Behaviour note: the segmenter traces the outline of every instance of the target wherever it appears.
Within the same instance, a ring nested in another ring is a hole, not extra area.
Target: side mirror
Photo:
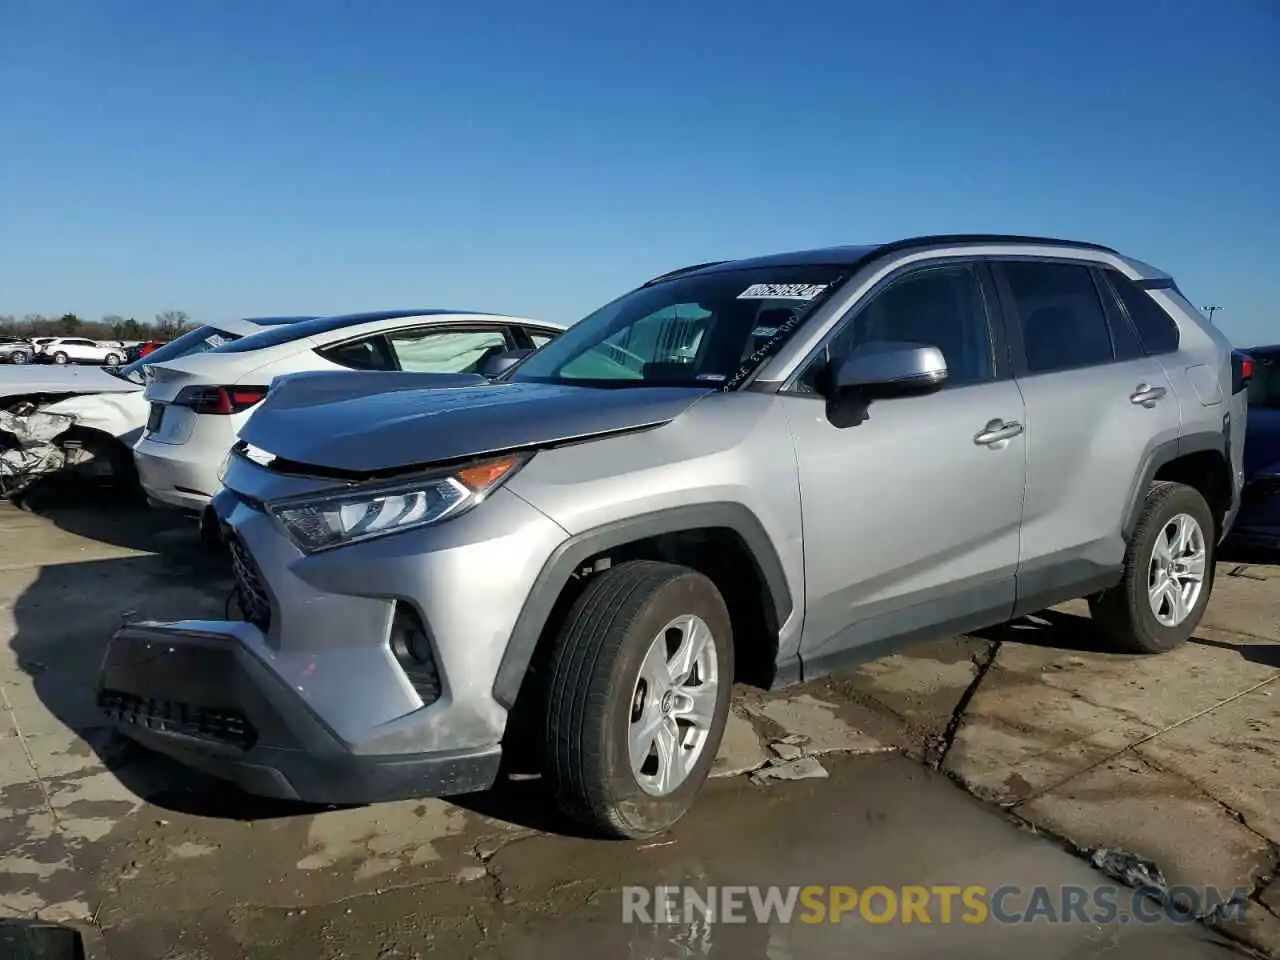
[[[915,343],[886,341],[867,343],[857,347],[835,368],[832,386],[835,394],[855,393],[868,400],[924,394],[936,391],[945,384],[948,374],[945,358],[937,347]]]
[[[487,378],[493,379],[535,351],[529,348],[494,353],[485,358],[478,372]]]

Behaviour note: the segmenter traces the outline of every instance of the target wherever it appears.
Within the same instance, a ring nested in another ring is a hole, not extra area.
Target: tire
[[[599,835],[641,840],[669,829],[687,812],[714,762],[728,717],[734,668],[732,627],[725,603],[711,579],[686,567],[651,561],[630,561],[595,576],[574,603],[557,638],[550,665],[545,714],[545,774],[561,810]],[[677,647],[703,634],[696,621],[708,628],[711,650],[704,650],[698,671],[662,697],[658,688],[671,680],[665,650],[657,644],[665,633]],[[676,767],[646,760],[637,772],[630,741],[641,725],[655,725],[666,744],[686,759]],[[696,702],[709,720],[691,730],[678,717]],[[663,770],[675,771],[674,783],[659,783]],[[640,674],[651,651],[647,672],[656,679],[652,685]]]
[[[52,358],[54,362],[59,365],[66,365],[69,361],[69,356],[65,353],[60,351],[53,354]]]
[[[24,351],[18,351],[10,355],[10,362],[17,365],[21,365],[27,363],[27,357]]]
[[[207,507],[201,514],[199,521],[199,533],[201,544],[208,550],[221,552],[227,549],[216,515],[211,507]]]
[[[111,353],[106,356],[105,361],[105,366],[117,366],[120,364],[121,360],[120,356],[115,353]]]
[[[1172,482],[1156,482],[1150,486],[1126,553],[1122,583],[1089,599],[1092,618],[1120,651],[1136,653],[1162,653],[1173,649],[1187,640],[1199,624],[1212,591],[1216,545],[1214,519],[1203,496],[1191,486]],[[1186,527],[1184,518],[1194,523],[1191,547],[1198,547],[1200,562],[1168,564],[1155,556],[1156,548],[1178,534],[1179,523]],[[1169,569],[1186,612],[1179,618],[1168,590],[1162,600],[1151,599],[1151,587],[1160,581],[1160,568]],[[1198,590],[1188,589],[1193,580],[1197,565],[1201,572]],[[1159,603],[1162,611],[1158,617],[1155,604]]]

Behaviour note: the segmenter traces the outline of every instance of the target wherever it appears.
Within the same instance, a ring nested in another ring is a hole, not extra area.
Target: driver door
[[[1025,439],[1015,427],[1023,422],[1023,401],[994,335],[996,302],[986,267],[977,260],[908,267],[864,298],[782,398],[794,441],[801,488],[807,611],[800,646],[806,676],[826,672],[842,660],[872,659],[898,643],[985,626],[1006,619],[1013,609],[1026,469]],[[863,420],[833,415],[838,410],[818,392],[828,370],[856,346],[881,341],[904,341],[938,346],[948,363],[948,382],[935,393],[872,401]],[[991,439],[995,420],[1009,428],[1007,439]]]

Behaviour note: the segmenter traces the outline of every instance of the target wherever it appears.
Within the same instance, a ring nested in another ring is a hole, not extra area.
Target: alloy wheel
[[[708,624],[698,616],[686,615],[675,618],[655,636],[640,667],[631,701],[628,734],[631,769],[640,787],[651,796],[664,797],[675,791],[688,777],[703,752],[715,719],[719,681],[715,638]]]
[[[1186,620],[1195,608],[1203,589],[1206,575],[1207,552],[1204,534],[1198,520],[1184,513],[1175,515],[1161,529],[1156,538],[1148,569],[1148,592],[1150,607],[1157,621],[1165,627],[1176,627]]]

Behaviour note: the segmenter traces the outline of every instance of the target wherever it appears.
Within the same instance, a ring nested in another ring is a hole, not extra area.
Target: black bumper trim
[[[234,782],[247,792],[267,797],[325,804],[357,804],[478,792],[490,788],[497,778],[502,756],[500,745],[465,750],[381,755],[354,753],[298,695],[233,638],[178,630],[166,624],[140,624],[121,628],[110,640],[101,670],[97,693],[127,694],[148,701],[177,701],[197,710],[240,711],[259,736],[248,748],[195,735],[179,725],[133,722],[138,714],[109,716],[113,727],[137,742],[203,772]]]
[[[158,734],[148,729],[117,724],[117,729],[145,747],[168,756],[196,770],[232,782],[246,792],[263,797],[320,804],[355,805],[481,792],[490,788],[497,778],[501,761],[500,747],[485,751],[373,756],[351,755],[323,757],[296,751],[258,747],[237,757],[206,750],[200,742],[178,736]]]

